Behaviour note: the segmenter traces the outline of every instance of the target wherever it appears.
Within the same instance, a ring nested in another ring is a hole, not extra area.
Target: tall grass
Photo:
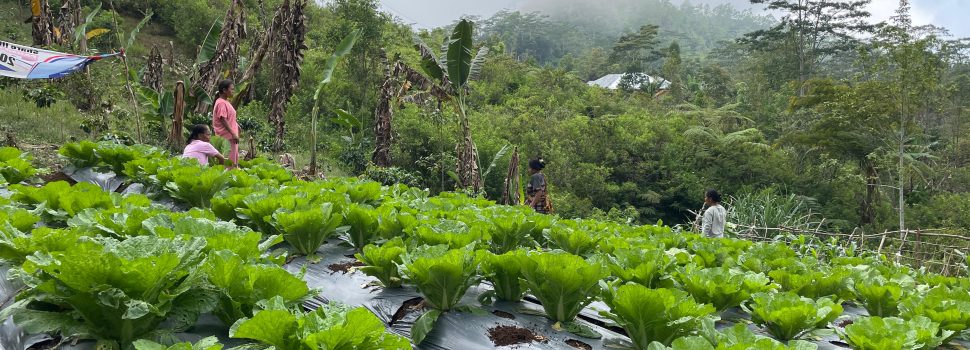
[[[824,221],[813,209],[816,205],[814,199],[793,194],[782,194],[775,188],[771,187],[757,191],[743,193],[730,198],[729,203],[728,221],[738,226],[738,233],[757,234],[763,237],[777,233],[778,231],[765,230],[765,228],[789,228],[805,230],[818,228]]]
[[[6,88],[8,89],[0,89],[0,125],[6,131],[11,132],[18,141],[32,143],[40,143],[61,144],[75,138],[85,138],[86,134],[80,127],[85,118],[71,103],[65,100],[58,101],[48,108],[38,108],[33,101],[26,100],[19,89]]]

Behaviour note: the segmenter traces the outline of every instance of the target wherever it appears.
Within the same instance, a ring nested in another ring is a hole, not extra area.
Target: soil
[[[488,336],[495,346],[503,346],[528,343],[537,341],[542,342],[548,341],[545,337],[538,335],[533,331],[529,329],[519,327],[504,325],[500,325],[489,329],[488,330]]]
[[[566,344],[567,344],[575,348],[583,350],[592,350],[592,346],[588,344],[578,340],[573,339],[565,340]]]
[[[58,171],[41,177],[44,183],[49,183],[59,181],[65,181],[71,184],[75,184],[76,182],[68,176],[62,172]]]
[[[513,320],[516,318],[513,314],[499,310],[495,310],[491,312],[496,316],[500,317]]]
[[[840,328],[844,328],[854,323],[853,322],[851,319],[844,319],[846,320],[837,321],[835,325],[836,327]]]
[[[349,272],[353,267],[360,267],[367,266],[359,261],[354,260],[352,261],[346,261],[341,263],[337,263],[328,265],[328,269],[334,273],[339,272],[345,274]]]

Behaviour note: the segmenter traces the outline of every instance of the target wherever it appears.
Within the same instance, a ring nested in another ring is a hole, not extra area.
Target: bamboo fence
[[[950,276],[961,274],[966,270],[966,253],[970,251],[970,237],[943,233],[942,229],[922,229],[889,231],[866,233],[863,229],[857,228],[850,233],[838,233],[824,232],[818,228],[814,229],[787,227],[768,228],[736,225],[737,237],[755,241],[773,241],[776,237],[787,234],[808,236],[826,240],[834,239],[840,246],[884,256],[895,261],[915,268]]]

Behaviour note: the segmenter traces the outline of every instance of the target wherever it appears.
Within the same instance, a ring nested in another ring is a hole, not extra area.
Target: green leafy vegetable
[[[859,318],[843,329],[837,329],[841,338],[851,345],[853,349],[862,350],[906,350],[935,349],[944,343],[944,340],[955,333],[950,330],[941,330],[938,324],[923,316],[917,316],[907,321],[894,317],[884,318],[874,316]]]
[[[856,280],[853,285],[853,289],[856,295],[856,300],[864,306],[870,315],[875,316],[884,317],[897,316],[899,313],[898,305],[906,295],[906,290],[913,288],[915,284],[910,277],[909,281],[895,279],[891,280],[877,274],[870,274]]]
[[[90,240],[76,244],[70,249],[49,254],[41,253],[33,255],[23,271],[37,277],[25,280],[30,288],[10,310],[16,322],[32,333],[57,331],[65,336],[77,336],[111,342],[126,349],[135,340],[159,334],[158,326],[171,317],[173,330],[182,330],[194,325],[198,314],[211,310],[216,300],[197,287],[203,276],[201,272],[205,242],[200,238],[184,241],[142,236],[121,241],[105,238],[99,243]],[[51,311],[51,306],[67,309],[63,313]]]
[[[97,232],[101,235],[122,239],[129,237],[145,235],[151,233],[143,225],[143,223],[154,217],[166,212],[159,209],[130,204],[108,209],[98,209],[92,208],[84,210],[74,217],[67,220],[68,226],[83,228]]]
[[[608,269],[598,262],[589,262],[578,256],[563,252],[534,253],[528,257],[522,267],[522,273],[526,285],[531,292],[541,303],[548,317],[558,322],[565,322],[572,321],[586,305],[593,301],[600,293],[599,281],[608,275]]]
[[[779,293],[760,293],[753,295],[751,307],[747,309],[751,315],[753,322],[765,327],[769,333],[781,340],[790,340],[795,339],[814,329],[824,327],[840,315],[843,311],[842,306],[827,298],[821,298],[817,300],[799,296],[791,292],[783,292]]]
[[[31,164],[32,158],[15,148],[9,147],[0,147],[0,185],[5,183],[16,184],[22,182],[32,177],[37,174],[37,170]]]
[[[253,311],[258,301],[278,296],[282,302],[289,306],[297,305],[310,292],[305,282],[281,267],[274,265],[248,264],[240,257],[229,251],[218,251],[209,254],[205,268],[207,278],[221,293],[219,305],[215,313],[224,322],[230,325],[240,318],[253,316]]]
[[[398,237],[377,246],[372,244],[365,246],[361,253],[354,254],[356,258],[367,266],[361,267],[360,271],[370,276],[377,278],[385,288],[396,288],[401,286],[402,280],[398,266],[403,262],[402,257],[406,252],[406,248],[402,239]]]
[[[277,212],[273,215],[274,225],[281,234],[286,242],[290,243],[299,254],[308,255],[312,254],[324,244],[326,240],[336,234],[336,229],[341,225],[342,217],[337,213],[333,213],[333,207],[329,202],[320,206],[308,209],[291,212]]]
[[[670,287],[670,273],[675,265],[673,260],[661,249],[651,249],[618,249],[613,252],[609,258],[610,266],[613,275],[623,281],[637,283],[645,286],[649,288],[666,287]]]
[[[28,256],[37,252],[46,253],[60,252],[70,249],[76,245],[81,237],[95,235],[92,232],[75,228],[55,229],[47,227],[41,227],[34,229],[28,234],[8,225],[6,226],[0,224],[0,259],[19,265],[25,262]]]
[[[228,187],[231,177],[221,166],[206,167],[189,165],[159,172],[158,177],[159,181],[164,184],[165,191],[174,198],[194,207],[205,208],[210,207],[212,198],[219,192]]]
[[[266,302],[262,311],[257,312],[253,317],[237,321],[230,329],[230,337],[254,340],[278,350],[312,350],[316,349],[339,350],[408,350],[412,347],[407,339],[386,331],[383,323],[372,313],[364,308],[351,308],[327,303],[314,311],[306,313],[287,309],[284,302],[278,297]]]
[[[739,306],[743,302],[750,298],[752,294],[771,291],[774,287],[769,279],[763,274],[751,274],[723,267],[700,269],[690,266],[676,274],[677,278],[683,289],[699,302],[712,304],[717,311],[723,311],[731,307]]]
[[[430,219],[421,221],[418,225],[413,228],[413,236],[420,244],[429,245],[446,245],[450,248],[455,249],[480,242],[485,232],[485,227],[474,223],[468,224],[463,221],[443,219]]]
[[[701,336],[692,336],[679,338],[673,342],[670,348],[663,347],[660,343],[654,343],[647,349],[654,350],[665,350],[669,349],[678,350],[816,350],[819,346],[808,341],[798,340],[788,341],[787,345],[774,339],[754,334],[745,324],[738,324],[715,334],[714,341],[714,345],[707,339]]]
[[[952,331],[958,333],[970,328],[970,294],[966,289],[952,288],[944,286],[937,286],[924,293],[914,293],[899,305],[900,316],[905,319],[912,319],[918,316],[925,316],[933,322],[938,323],[943,330]]]
[[[434,246],[430,247],[421,247],[403,257],[404,267],[403,272],[425,298],[425,303],[438,310],[447,311],[455,307],[464,295],[468,288],[479,283],[481,279],[477,273],[481,259],[478,252],[474,251],[471,246],[459,249],[448,250],[446,246]]]
[[[521,281],[522,277],[521,269],[528,258],[524,250],[513,250],[500,255],[491,254],[487,256],[482,266],[484,278],[492,284],[495,296],[500,300],[515,302],[520,301],[526,292],[526,288]]]
[[[368,207],[356,205],[352,205],[348,211],[344,214],[344,221],[349,227],[347,234],[347,241],[360,252],[365,246],[378,238],[379,234],[378,228],[379,226],[376,214],[374,209]]]
[[[833,297],[843,300],[851,300],[855,295],[849,287],[849,283],[852,273],[848,268],[840,267],[828,267],[820,266],[816,261],[805,263],[800,263],[767,273],[772,280],[781,286],[781,290],[794,292],[799,295],[810,298]]]
[[[738,266],[745,270],[757,273],[765,273],[788,266],[796,256],[796,252],[782,242],[775,242],[769,243],[761,242],[755,244],[740,255],[737,261]]]
[[[22,231],[30,231],[36,223],[40,221],[40,217],[32,213],[25,209],[8,206],[0,206],[0,223],[6,223],[15,229]]]
[[[102,191],[99,186],[88,183],[79,183],[72,186],[64,181],[50,182],[42,187],[37,187],[14,185],[10,187],[14,193],[11,198],[14,201],[33,206],[47,223],[63,222],[68,218],[75,216],[83,210],[91,208],[106,209],[114,207],[115,201],[111,194]]]
[[[209,336],[200,340],[194,344],[186,342],[178,343],[171,346],[167,346],[148,340],[142,339],[138,340],[133,343],[135,350],[223,350],[223,345],[219,343],[218,338]]]
[[[496,254],[503,254],[521,247],[528,246],[533,244],[531,235],[536,226],[535,222],[528,220],[527,216],[521,212],[517,211],[512,211],[500,212],[496,211],[491,218],[491,228],[489,232],[489,250]]]
[[[604,314],[625,329],[636,349],[647,350],[651,342],[658,342],[664,345],[669,345],[677,338],[696,334],[713,332],[716,318],[713,314],[715,310],[711,305],[698,303],[685,292],[674,289],[652,289],[636,284],[624,284],[615,290],[604,293],[604,300],[612,311]]]
[[[551,227],[545,231],[545,238],[551,248],[560,249],[574,255],[585,256],[592,254],[596,249],[602,238],[593,232],[580,229],[574,225],[571,227],[564,223],[559,224]]]

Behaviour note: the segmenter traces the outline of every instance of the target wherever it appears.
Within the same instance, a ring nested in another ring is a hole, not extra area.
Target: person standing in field
[[[215,134],[229,141],[230,147],[229,159],[234,167],[238,166],[239,156],[239,141],[240,139],[239,128],[236,117],[236,111],[229,100],[233,96],[234,90],[234,85],[232,81],[227,79],[219,81],[217,85],[217,98],[214,104],[213,115],[213,127]]]
[[[218,159],[221,163],[225,163],[225,157],[209,143],[211,134],[208,126],[203,124],[198,124],[193,127],[188,140],[188,144],[185,148],[182,157],[196,159],[202,165],[208,165],[209,157]]]
[[[704,203],[707,208],[704,212],[702,223],[702,234],[710,238],[723,238],[726,219],[726,210],[721,204],[721,196],[715,189],[710,189],[705,192]]]
[[[542,158],[538,158],[529,161],[529,168],[528,172],[530,176],[530,180],[526,188],[526,204],[539,213],[548,214],[552,212],[552,207],[551,202],[548,196],[547,187],[547,180],[545,176],[542,172],[545,166],[545,162]]]

